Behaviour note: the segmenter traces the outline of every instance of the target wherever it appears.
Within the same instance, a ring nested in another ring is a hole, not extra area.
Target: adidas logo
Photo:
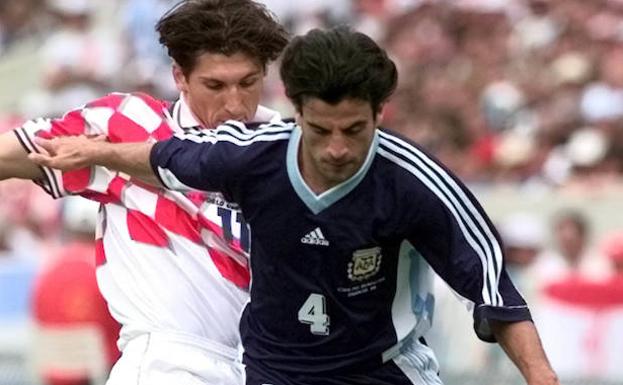
[[[301,242],[305,244],[325,246],[329,246],[329,242],[324,236],[321,231],[319,227],[316,228],[316,229],[308,233],[303,237],[301,238]]]

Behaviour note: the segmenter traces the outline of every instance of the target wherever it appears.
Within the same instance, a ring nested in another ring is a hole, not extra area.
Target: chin
[[[350,178],[353,174],[349,173],[333,173],[327,176],[328,181],[329,180],[334,184],[336,185],[341,183],[344,182]]]

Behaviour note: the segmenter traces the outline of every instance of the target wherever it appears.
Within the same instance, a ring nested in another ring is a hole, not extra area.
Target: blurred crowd
[[[544,220],[537,212],[516,211],[500,218],[497,227],[504,245],[506,269],[515,284],[529,304],[534,321],[538,328],[549,359],[558,374],[565,382],[599,378],[619,382],[623,376],[621,361],[623,352],[623,231],[616,230],[597,235],[586,210],[579,208],[563,208]],[[469,304],[461,304],[441,280],[437,280],[436,301],[436,319],[431,339],[441,357],[452,371],[471,374],[495,373],[503,378],[511,378],[515,372],[498,345],[484,345],[468,332],[468,327],[457,325],[469,325],[471,316],[461,308]]]
[[[623,2],[610,0],[458,1],[423,2],[409,11],[394,15],[387,11],[378,18],[385,21],[380,36],[401,67],[401,84],[387,123],[431,150],[465,180],[476,183],[513,182],[532,188],[594,189],[604,184],[618,183],[622,172],[623,62]]]
[[[311,28],[340,24],[350,24],[372,36],[386,47],[400,67],[400,86],[387,112],[384,124],[415,140],[434,153],[465,180],[474,183],[512,182],[535,188],[593,188],[597,185],[618,183],[623,169],[623,0],[347,0],[339,1],[310,0],[295,5],[279,0],[264,0],[295,35]],[[107,2],[83,0],[4,0],[0,6],[0,54],[8,55],[13,47],[25,39],[36,39],[40,44],[40,87],[17,93],[13,113],[21,117],[54,116],[109,91],[143,90],[165,98],[176,98],[176,92],[169,75],[169,60],[157,41],[153,23],[175,0],[116,0]],[[275,74],[270,73],[264,103],[291,113]]]
[[[521,194],[534,191],[578,195],[593,199],[602,191],[623,190],[623,0],[312,0],[301,2],[264,0],[294,35],[318,27],[349,23],[382,43],[399,66],[400,84],[385,113],[383,124],[418,142],[473,187],[488,188],[510,183]],[[55,116],[110,91],[144,91],[161,98],[178,97],[170,73],[170,61],[158,43],[153,24],[176,0],[1,0],[0,5],[0,64],[27,41],[37,46],[37,69],[25,72],[37,78],[37,86],[22,90],[0,90],[13,94],[11,106],[0,108],[0,132],[13,128],[29,118]],[[623,361],[605,364],[584,359],[583,365],[557,359],[556,343],[552,342],[562,320],[574,319],[576,345],[564,345],[567,352],[577,347],[579,357],[623,356],[623,349],[607,345],[607,335],[598,341],[593,332],[595,321],[604,325],[623,320],[623,219],[610,234],[592,233],[588,206],[556,213],[549,219],[538,213],[518,213],[501,219],[498,225],[507,250],[509,272],[535,309],[535,322],[543,324],[545,348],[552,350],[554,366],[572,376],[597,376],[607,373],[623,376]],[[13,257],[38,263],[66,243],[63,202],[54,202],[30,183],[0,182],[0,275],[3,261]],[[435,334],[442,363],[458,370],[480,370],[495,361],[496,351],[483,347],[467,361],[454,342],[470,345],[475,342],[467,327],[458,329],[446,319],[455,312],[456,300],[446,301],[447,290],[440,290]],[[263,103],[289,115],[293,113],[285,98],[274,67],[269,69]],[[623,335],[621,326],[609,335]],[[463,324],[470,325],[468,312]]]

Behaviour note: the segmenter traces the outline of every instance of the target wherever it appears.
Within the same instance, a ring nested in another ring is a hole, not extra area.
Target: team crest
[[[381,263],[382,256],[380,247],[375,247],[373,248],[358,250],[353,253],[352,261],[348,263],[348,276],[351,281],[361,281],[370,278],[379,272]]]

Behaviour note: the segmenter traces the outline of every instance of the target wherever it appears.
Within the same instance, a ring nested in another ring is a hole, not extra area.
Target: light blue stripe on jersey
[[[431,328],[434,310],[433,280],[433,271],[418,251],[407,241],[403,241],[399,252],[396,276],[396,288],[391,309],[392,320],[399,346],[405,338],[414,333],[418,337],[422,336]],[[384,360],[390,359],[395,352],[395,348],[390,348],[384,355]]]
[[[484,303],[496,306],[503,306],[503,299],[497,289],[502,265],[502,255],[500,246],[484,219],[467,196],[453,179],[438,165],[426,155],[410,144],[394,136],[381,132],[381,146],[378,153],[411,173],[424,183],[446,206],[452,213],[460,227],[466,240],[479,256],[483,267],[483,275],[484,279],[482,293]],[[496,292],[490,294],[489,287]],[[497,264],[492,263],[495,257]]]
[[[290,181],[294,189],[299,197],[314,214],[318,214],[342,198],[354,189],[366,175],[373,161],[378,145],[379,139],[378,130],[375,132],[374,137],[366,158],[363,164],[357,172],[349,179],[318,195],[315,194],[307,185],[302,177],[298,163],[298,154],[301,138],[301,127],[295,126],[288,144],[287,155],[287,170]]]

